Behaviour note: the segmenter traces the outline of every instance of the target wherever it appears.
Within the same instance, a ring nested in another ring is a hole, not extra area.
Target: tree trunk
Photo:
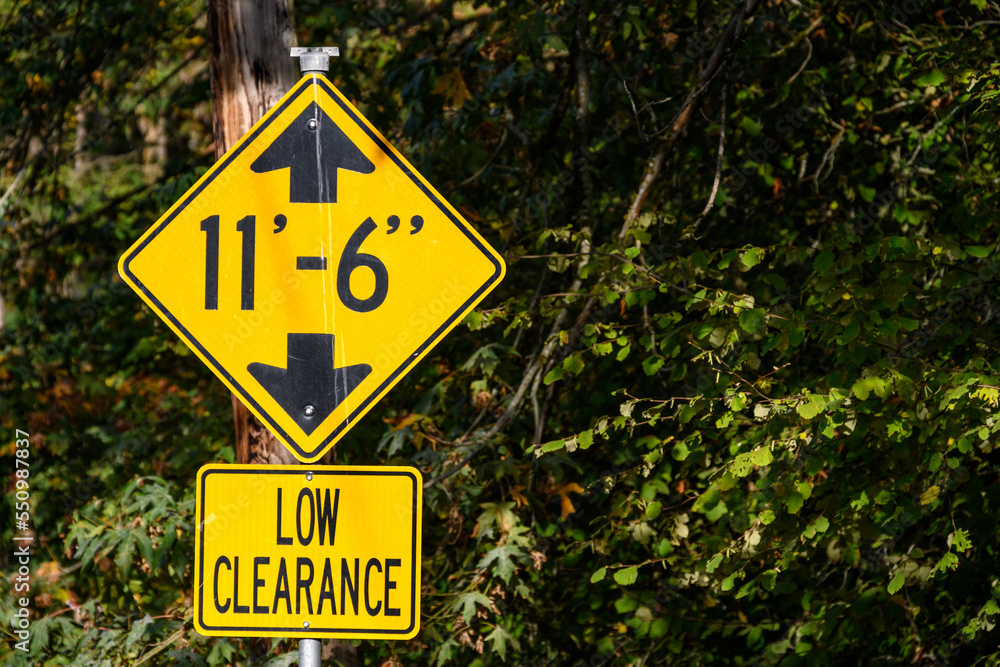
[[[211,53],[210,61],[216,157],[221,158],[291,87],[298,79],[296,63],[290,58],[289,49],[295,42],[291,11],[291,0],[208,0],[208,24]],[[233,416],[236,435],[236,458],[239,463],[262,464],[294,464],[298,462],[289,449],[274,437],[240,400],[236,394],[232,394]],[[348,641],[330,640],[324,643],[322,656],[346,667],[356,667],[358,662],[356,649]],[[259,640],[251,646],[251,653],[267,653],[269,642]]]
[[[260,119],[288,90],[298,79],[295,64],[289,55],[289,48],[295,45],[290,0],[208,0],[208,11],[211,52],[210,64],[213,99],[216,156],[220,157]]]
[[[208,25],[211,51],[210,64],[213,103],[216,158],[220,158],[234,144],[272,107],[297,80],[295,64],[288,54],[294,42],[290,0],[208,0]],[[232,400],[236,440],[236,455],[238,463],[269,464],[295,464],[297,460],[286,447],[271,434],[233,393]]]

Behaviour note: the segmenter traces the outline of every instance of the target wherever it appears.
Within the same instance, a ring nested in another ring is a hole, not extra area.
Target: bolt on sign
[[[495,287],[505,274],[504,260],[483,239],[324,76],[309,73],[123,255],[118,265],[121,276],[141,297],[302,462],[315,462]]]
[[[252,637],[411,639],[419,630],[422,483],[419,471],[409,467],[318,466],[314,467],[210,464],[198,470],[195,508],[199,523],[196,533],[194,605],[194,626],[203,636]]]

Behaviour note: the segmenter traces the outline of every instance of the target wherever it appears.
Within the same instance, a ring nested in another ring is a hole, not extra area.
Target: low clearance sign
[[[198,472],[195,583],[195,627],[202,635],[303,638],[312,637],[339,638],[410,639],[419,630],[422,483],[419,471],[410,467],[304,466],[253,466],[210,464]]]

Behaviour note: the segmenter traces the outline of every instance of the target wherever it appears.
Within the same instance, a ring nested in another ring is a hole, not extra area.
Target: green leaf
[[[983,258],[987,257],[991,254],[991,249],[987,247],[983,246],[966,246],[964,249],[968,254],[974,257]]]
[[[672,457],[676,460],[681,461],[686,460],[690,453],[689,449],[686,443],[682,441],[675,444],[671,452]]]
[[[802,494],[796,491],[789,494],[787,498],[783,500],[790,514],[797,514],[803,506],[805,499]]]
[[[446,667],[454,658],[455,652],[461,648],[458,642],[451,638],[449,638],[437,649],[437,656],[436,667]]]
[[[953,570],[957,568],[959,564],[959,560],[956,554],[948,551],[940,560],[935,567],[935,572],[943,572],[947,570]]]
[[[220,638],[216,638],[212,643],[212,648],[207,659],[209,665],[233,664],[232,656],[236,654],[237,650],[235,646],[227,640]]]
[[[593,430],[589,429],[581,432],[577,437],[577,442],[581,449],[585,450],[592,446],[594,439],[594,435]]]
[[[551,441],[542,445],[539,449],[538,453],[543,454],[564,449],[566,445],[566,441],[563,439]]]
[[[766,525],[770,525],[775,519],[775,513],[770,509],[768,509],[761,513],[760,513],[758,517],[762,524]]]
[[[473,331],[478,330],[481,326],[484,317],[483,313],[472,311],[464,318],[463,323],[467,325],[469,329]]]
[[[937,86],[945,81],[945,76],[942,72],[934,71],[925,74],[915,79],[915,84],[922,86]]]
[[[824,533],[829,527],[829,520],[822,516],[819,517],[803,531],[802,535],[807,539],[812,539],[818,534]]]
[[[624,586],[632,584],[636,581],[638,569],[635,565],[616,571],[613,577],[617,584]]]
[[[478,567],[481,569],[493,564],[492,570],[494,574],[498,575],[505,583],[509,583],[511,576],[514,574],[516,566],[514,559],[525,560],[526,555],[523,549],[515,544],[508,542],[492,549],[480,560]]]
[[[822,410],[822,405],[818,402],[811,400],[809,400],[798,405],[796,408],[797,413],[804,419],[809,420],[818,415]]]
[[[584,363],[580,354],[573,354],[566,357],[563,363],[563,369],[566,371],[575,375],[579,374],[584,369]]]
[[[558,380],[562,378],[563,374],[563,368],[560,366],[555,366],[547,373],[543,379],[543,383],[546,385],[549,385]]]
[[[491,643],[493,651],[498,655],[502,661],[505,661],[508,641],[513,646],[514,650],[520,650],[520,645],[517,639],[512,635],[498,623],[494,628],[492,632],[485,636],[485,640]]]
[[[814,271],[820,275],[825,275],[833,265],[835,260],[835,256],[830,250],[825,250],[818,254],[814,262]]]
[[[753,467],[748,453],[741,453],[735,457],[735,458],[730,469],[733,475],[740,478],[747,476],[752,471]]]
[[[861,326],[859,321],[853,318],[845,327],[837,339],[839,344],[846,344],[856,339],[859,335],[861,331]]]
[[[888,586],[888,593],[892,595],[899,591],[902,587],[905,581],[905,576],[904,572],[900,571],[893,577]]]
[[[131,571],[132,559],[135,552],[135,538],[131,531],[128,536],[122,541],[117,551],[114,561],[120,572],[122,579],[125,580]]]
[[[722,553],[718,553],[706,564],[706,572],[711,573],[715,571],[722,562],[723,558],[724,557]]]
[[[749,457],[752,464],[756,466],[766,466],[771,464],[773,460],[773,455],[769,446],[765,446],[750,452]]]
[[[153,618],[148,613],[141,619],[133,622],[132,626],[125,640],[125,650],[126,652],[130,651],[134,644],[141,639],[147,627],[153,622]]]
[[[722,327],[714,327],[709,334],[709,341],[712,346],[718,348],[725,344],[729,335],[729,330]]]
[[[864,402],[869,396],[870,392],[870,388],[864,379],[859,379],[852,385],[851,393]]]
[[[607,569],[606,567],[602,567],[593,573],[590,579],[591,583],[596,583],[601,581],[605,579],[606,575]]]
[[[151,540],[145,532],[137,530],[134,533],[139,549],[140,555],[151,568],[154,564],[154,552]]]
[[[752,334],[757,333],[765,327],[766,321],[766,312],[761,308],[754,308],[741,311],[738,317],[739,323],[742,329],[747,332]]]
[[[728,508],[725,502],[720,502],[713,508],[705,512],[705,517],[709,522],[713,522],[717,521],[728,513]]]
[[[638,606],[638,601],[634,598],[627,595],[624,595],[615,602],[615,608],[618,613],[628,613],[634,611]]]
[[[475,591],[458,594],[452,603],[450,608],[453,612],[461,610],[461,616],[467,625],[475,615],[477,605],[489,610],[491,606],[489,599],[485,594]]]
[[[743,115],[741,121],[742,127],[750,136],[755,137],[760,135],[762,131],[760,124],[755,121],[754,119],[747,115]]]
[[[721,500],[721,494],[717,485],[713,485],[708,489],[697,499],[692,507],[694,511],[705,513],[719,505]]]
[[[662,510],[662,506],[660,502],[654,501],[649,504],[646,508],[645,513],[646,518],[652,520],[657,518],[660,514]]]
[[[741,261],[746,268],[752,268],[761,262],[764,252],[762,248],[750,248],[741,256]]]
[[[950,537],[950,546],[956,550],[962,552],[966,551],[972,548],[972,544],[967,531],[963,529],[957,529]]]
[[[664,361],[661,357],[649,357],[643,361],[643,369],[646,375],[649,376],[655,375],[663,365]]]
[[[740,599],[747,596],[752,592],[756,585],[756,581],[752,580],[745,583],[736,594],[735,598]]]

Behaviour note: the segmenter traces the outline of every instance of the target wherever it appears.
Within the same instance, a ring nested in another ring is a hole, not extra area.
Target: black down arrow
[[[363,174],[373,173],[375,166],[319,106],[313,101],[250,166],[253,173],[263,173],[290,167],[290,192],[289,201],[293,203],[337,203],[337,169],[343,169]]]
[[[256,362],[248,364],[247,370],[302,429],[309,436],[355,388],[373,371],[369,364],[357,364],[338,368],[334,368],[334,334],[289,333],[287,339],[287,369]]]

